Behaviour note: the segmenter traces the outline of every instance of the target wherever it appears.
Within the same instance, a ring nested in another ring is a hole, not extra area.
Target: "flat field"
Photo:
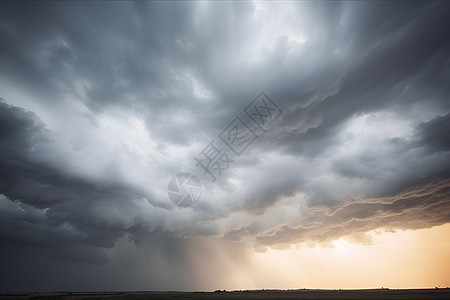
[[[450,289],[396,289],[395,290],[385,289],[351,290],[311,290],[307,289],[293,290],[264,290],[238,291],[196,292],[150,291],[130,292],[65,292],[43,293],[11,294],[0,294],[0,299],[77,299],[208,299],[212,300],[217,299],[428,299],[450,299]]]

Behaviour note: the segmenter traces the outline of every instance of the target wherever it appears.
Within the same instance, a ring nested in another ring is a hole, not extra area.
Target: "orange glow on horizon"
[[[317,247],[311,248],[303,244],[293,245],[289,250],[278,250],[270,249],[264,253],[255,253],[250,267],[251,271],[247,274],[246,278],[251,278],[253,288],[279,288],[283,289],[294,288],[328,288],[332,289],[347,288],[378,288],[382,287],[395,288],[432,288],[436,286],[445,287],[450,286],[450,232],[450,223],[436,227],[411,231],[398,231],[394,233],[374,231],[369,233],[373,241],[373,245],[354,245],[343,238],[333,241],[328,248]]]

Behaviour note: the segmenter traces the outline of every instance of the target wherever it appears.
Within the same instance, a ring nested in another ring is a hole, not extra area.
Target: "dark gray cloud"
[[[274,246],[306,241],[322,243],[344,236],[362,236],[371,229],[417,229],[448,223],[448,182],[450,166],[449,117],[450,45],[448,35],[450,5],[445,2],[307,2],[285,3],[261,2],[136,2],[1,2],[0,9],[0,232],[2,265],[0,278],[12,273],[0,290],[66,289],[209,289],[235,268],[226,266],[231,259],[233,267],[244,264],[253,247]],[[194,157],[212,140],[225,149],[217,136],[237,115],[244,119],[260,137],[239,156],[234,156],[229,169],[213,184],[195,165]],[[182,209],[171,203],[166,194],[167,182],[178,172],[191,172],[203,180],[203,197],[194,207]],[[243,109],[261,91],[266,91],[284,111],[271,130],[264,132],[246,118]],[[227,272],[202,274],[206,263],[221,265]],[[125,268],[134,274],[127,279],[116,279],[111,274]],[[74,273],[52,283],[65,269]],[[90,283],[89,273],[102,278],[95,284]],[[36,270],[46,267],[50,271],[40,278]],[[208,258],[204,263],[197,252]]]
[[[433,151],[449,151],[450,147],[450,114],[447,114],[443,116],[438,116],[427,122],[422,123],[418,125],[417,131],[417,135],[419,140],[418,145],[425,145]]]

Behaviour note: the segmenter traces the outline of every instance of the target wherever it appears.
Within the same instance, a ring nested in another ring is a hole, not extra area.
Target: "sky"
[[[0,2],[0,292],[49,291],[159,290],[212,291],[217,289],[308,288],[410,288],[450,286],[450,73],[450,3],[443,1],[331,1],[300,2],[239,1],[13,2]]]

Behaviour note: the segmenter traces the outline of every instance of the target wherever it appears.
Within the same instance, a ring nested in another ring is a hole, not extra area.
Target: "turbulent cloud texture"
[[[0,260],[2,264],[0,290],[69,289],[184,289],[209,288],[245,261],[252,251],[263,251],[269,247],[288,247],[293,243],[326,243],[347,235],[357,243],[371,243],[365,232],[377,229],[393,230],[426,228],[450,222],[450,84],[450,40],[448,35],[450,4],[445,2],[235,2],[126,2],[1,2],[0,8]],[[243,110],[261,91],[265,91],[284,111],[271,130],[264,132],[254,128],[259,137],[239,156],[233,156],[231,165],[214,184],[195,164],[194,157],[213,140],[220,145],[218,135],[236,116],[245,117]],[[167,183],[180,171],[195,174],[203,183],[203,197],[191,208],[176,207],[167,197]],[[209,263],[223,268],[223,275],[201,273]],[[112,276],[124,268],[131,274],[127,279]],[[92,286],[83,273],[101,278]]]

